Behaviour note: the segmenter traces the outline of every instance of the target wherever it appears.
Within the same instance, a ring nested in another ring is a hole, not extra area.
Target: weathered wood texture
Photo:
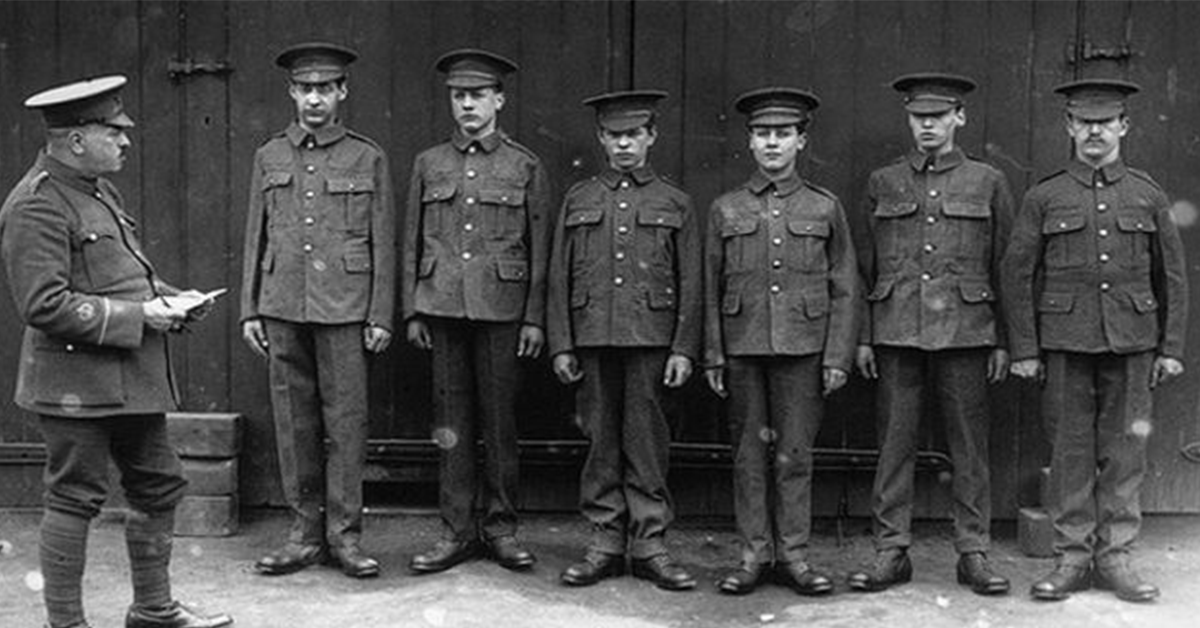
[[[1200,166],[1200,44],[1191,32],[1200,21],[1200,4],[1180,1],[1041,1],[1027,0],[886,2],[659,0],[453,2],[184,1],[80,2],[0,2],[0,185],[7,190],[32,162],[40,143],[40,121],[19,104],[26,95],[86,75],[120,72],[132,77],[125,97],[136,120],[134,153],[124,172],[115,176],[140,224],[145,246],[165,277],[184,286],[232,288],[212,318],[177,343],[174,354],[187,411],[240,412],[245,419],[241,480],[243,505],[279,503],[265,367],[241,345],[236,308],[249,169],[254,147],[286,125],[293,112],[273,53],[292,42],[328,38],[354,46],[363,55],[353,68],[345,121],[382,144],[391,158],[400,212],[414,154],[444,138],[451,128],[444,88],[430,65],[443,51],[462,46],[486,47],[518,60],[523,70],[511,84],[501,124],[545,159],[559,192],[602,166],[590,115],[579,100],[614,88],[668,89],[654,158],[655,167],[688,190],[702,212],[716,195],[741,183],[753,167],[741,119],[730,101],[743,90],[772,83],[812,87],[823,98],[802,160],[805,175],[839,195],[856,226],[862,220],[863,183],[869,172],[908,149],[907,128],[889,79],[906,71],[947,70],[973,75],[983,86],[971,98],[961,144],[1006,171],[1018,195],[1070,156],[1054,85],[1077,76],[1119,76],[1140,82],[1147,90],[1135,99],[1128,161],[1153,173],[1177,202],[1187,249],[1200,245],[1195,225]],[[1037,473],[1047,454],[1034,388],[1010,381],[995,391],[991,450],[995,513],[1009,518],[1036,501]],[[1149,511],[1200,512],[1200,467],[1180,457],[1180,447],[1200,437],[1195,417],[1200,386],[1193,373],[1159,394],[1144,506]],[[378,439],[424,439],[430,422],[428,358],[398,339],[389,353],[371,361],[371,437]],[[527,385],[520,401],[524,439],[576,439],[571,396],[552,379],[545,359],[527,367]],[[39,441],[36,419],[10,404],[21,327],[8,297],[0,299],[0,444]],[[870,449],[875,443],[871,385],[858,379],[832,399],[818,445]],[[728,433],[718,402],[696,381],[688,386],[674,421],[682,442],[724,443]],[[866,512],[869,473],[820,474],[818,496],[839,494],[853,514]],[[728,488],[694,486],[728,478],[696,470],[698,483],[683,483],[679,501],[689,512],[728,511]],[[551,483],[535,466],[526,476],[528,506],[574,508],[573,482]],[[230,72],[168,75],[168,62],[187,61],[228,63]],[[923,490],[921,512],[935,515],[945,507],[944,491]],[[935,407],[922,446],[945,450]],[[1200,316],[1192,316],[1189,350],[1196,355]]]

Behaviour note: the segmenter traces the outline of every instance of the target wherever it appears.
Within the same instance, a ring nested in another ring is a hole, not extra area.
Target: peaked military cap
[[[926,72],[903,75],[895,79],[892,84],[893,89],[905,94],[905,108],[908,112],[918,114],[940,114],[961,106],[965,103],[964,97],[978,86],[976,82],[967,77],[954,74],[935,72]]]
[[[820,106],[820,99],[810,91],[789,87],[763,87],[746,92],[737,97],[734,104],[736,110],[748,116],[747,126],[783,126],[795,124],[804,127],[811,120],[812,112]]]
[[[462,88],[478,88],[502,85],[505,76],[518,70],[517,64],[506,57],[484,50],[467,48],[450,51],[444,54],[434,63],[438,71],[447,74],[446,86]]]
[[[336,44],[324,42],[305,42],[288,47],[278,54],[275,60],[277,65],[289,71],[291,81],[299,83],[323,83],[344,78],[347,74],[346,67],[358,58],[358,53],[350,48]]]
[[[596,111],[597,125],[610,131],[624,131],[638,128],[653,120],[657,112],[656,106],[658,101],[668,96],[667,92],[659,90],[633,90],[607,93],[585,99],[582,104],[593,107]]]
[[[28,108],[38,110],[42,113],[47,127],[54,128],[81,126],[92,123],[97,123],[123,128],[131,128],[135,124],[124,111],[119,92],[127,82],[127,78],[119,74],[91,79],[87,79],[45,90],[27,98],[23,104]]]
[[[1112,79],[1085,79],[1064,83],[1054,88],[1055,92],[1064,95],[1066,99],[1066,108],[1069,114],[1085,119],[1096,120],[1108,119],[1123,114],[1126,109],[1125,104],[1128,96],[1140,91],[1140,86],[1131,82]]]

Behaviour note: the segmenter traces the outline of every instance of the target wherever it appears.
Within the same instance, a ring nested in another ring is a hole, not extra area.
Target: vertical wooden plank
[[[1033,14],[1033,30],[1031,34],[1033,43],[1031,82],[1028,89],[1031,105],[1031,116],[1026,128],[1030,140],[1032,176],[1031,184],[1065,166],[1072,154],[1069,138],[1065,132],[1061,97],[1052,91],[1056,85],[1076,77],[1075,68],[1067,63],[1067,50],[1074,45],[1077,29],[1076,2],[1037,2],[1032,4]]]
[[[656,171],[683,187],[682,158],[684,142],[682,128],[685,97],[683,69],[687,52],[683,47],[683,20],[684,8],[679,1],[634,2],[633,23],[635,27],[632,39],[633,73],[630,87],[636,89],[660,89],[668,92],[669,97],[660,103],[657,125],[659,134],[651,153],[651,161]],[[678,50],[685,50],[683,55],[677,54]]]

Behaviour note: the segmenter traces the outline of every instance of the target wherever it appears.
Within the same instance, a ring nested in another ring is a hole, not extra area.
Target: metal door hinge
[[[1137,54],[1127,41],[1115,46],[1103,47],[1095,45],[1086,37],[1080,45],[1068,44],[1066,48],[1066,60],[1069,65],[1075,65],[1090,61],[1104,60],[1123,61],[1130,59]]]
[[[197,74],[205,74],[224,75],[232,72],[234,67],[226,61],[217,61],[203,60],[199,61],[189,58],[183,60],[173,59],[168,62],[167,68],[169,76],[172,81],[179,81],[186,77]]]

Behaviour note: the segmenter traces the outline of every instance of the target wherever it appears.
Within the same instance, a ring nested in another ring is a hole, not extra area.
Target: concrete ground
[[[736,547],[729,523],[681,522],[669,538],[673,552],[700,578],[701,586],[693,592],[669,593],[627,576],[584,589],[565,588],[558,583],[558,573],[580,554],[587,528],[574,516],[527,517],[521,535],[541,560],[530,574],[513,574],[489,562],[472,562],[441,574],[417,577],[407,574],[406,561],[437,538],[438,520],[426,514],[375,513],[368,516],[364,546],[384,564],[381,578],[356,582],[325,566],[282,577],[264,577],[252,573],[252,561],[285,538],[287,521],[280,511],[245,512],[238,535],[225,538],[176,538],[173,574],[176,596],[211,610],[232,613],[239,628],[477,627],[530,628],[804,627],[827,628],[987,628],[1052,626],[1056,628],[1133,627],[1170,628],[1200,626],[1200,516],[1148,517],[1136,561],[1145,577],[1162,587],[1162,599],[1142,606],[1117,601],[1110,593],[1088,591],[1061,603],[1037,603],[1026,597],[1030,583],[1051,566],[1052,560],[1026,558],[1017,551],[1013,531],[1001,525],[991,556],[999,569],[1013,580],[1013,594],[997,598],[981,598],[956,585],[948,522],[919,523],[912,555],[916,573],[913,583],[874,595],[848,591],[843,574],[871,557],[866,521],[849,521],[840,542],[832,521],[818,521],[813,547],[813,563],[838,575],[838,588],[832,596],[810,600],[771,584],[742,599],[719,595],[713,586],[723,569],[735,562]],[[44,621],[37,561],[37,512],[0,512],[0,628],[36,628]],[[120,518],[109,517],[93,525],[85,587],[85,603],[94,628],[119,628],[130,597]]]

